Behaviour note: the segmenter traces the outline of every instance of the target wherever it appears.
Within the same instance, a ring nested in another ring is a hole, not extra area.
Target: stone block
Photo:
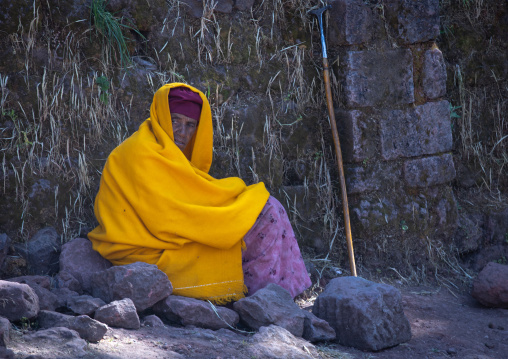
[[[388,50],[381,52],[371,50],[363,51],[348,51],[346,58],[346,77],[345,94],[347,104],[351,107],[362,107],[375,106],[382,107],[389,105],[409,104],[414,102],[414,94],[413,71],[412,55],[410,49],[397,49],[395,50]]]
[[[53,275],[57,273],[59,269],[59,258],[61,247],[60,238],[56,231],[53,227],[48,227],[38,231],[25,245],[17,245],[17,249],[23,257],[25,257],[27,261],[27,266],[30,274],[43,275]]]
[[[379,17],[374,14],[371,7],[365,2],[353,0],[336,0],[331,2],[332,7],[329,13],[329,34],[328,39],[331,46],[359,44],[366,43],[371,41],[379,25]]]
[[[435,39],[439,34],[440,19],[439,18],[439,0],[388,0],[383,2],[385,9],[385,14],[388,19],[390,24],[396,24],[396,32],[403,43],[410,43],[423,42]],[[392,19],[396,19],[396,21],[390,21]]]
[[[122,266],[114,266],[102,272],[97,272],[93,275],[92,288],[92,292],[93,296],[101,299],[108,303],[114,300],[129,298],[133,301],[138,311],[142,311],[150,307],[169,296],[172,292],[173,288],[166,274],[158,269],[157,266],[141,262],[134,263]]]
[[[83,339],[79,335],[76,331],[65,327],[54,327],[56,328],[43,329],[23,336],[23,340],[28,345],[33,347],[38,346],[44,348],[54,347],[55,343],[59,343],[64,346],[65,351],[54,353],[49,357],[60,358],[81,358],[90,353],[86,350],[88,347],[88,343]],[[38,359],[44,357],[37,355],[31,355],[26,358],[34,358]]]
[[[86,238],[76,238],[63,245],[60,257],[60,271],[66,271],[79,281],[84,291],[91,292],[91,278],[94,273],[100,271],[110,268],[112,264],[101,256],[98,252],[94,251],[92,247],[92,243]]]
[[[96,310],[94,317],[97,320],[110,326],[128,329],[140,329],[140,321],[134,304],[130,298],[126,298],[121,300],[112,302]]]
[[[82,295],[80,296],[76,296],[70,297],[67,301],[67,306],[70,310],[76,314],[81,315],[88,315],[90,316],[94,314],[97,309],[107,304],[99,298],[95,298],[91,296],[87,295]]]
[[[446,78],[447,80],[446,67],[442,53],[439,49],[435,48],[425,52],[422,73],[422,83],[425,96],[429,99],[435,99],[444,96],[446,93]]]
[[[489,307],[492,307],[508,309],[508,265],[499,264],[499,263],[490,262],[485,267],[478,275],[473,284],[472,296],[482,304]]]
[[[451,154],[443,154],[445,155],[409,160],[404,163],[404,178],[407,184],[412,187],[426,187],[449,182],[455,178],[455,170],[453,160]]]
[[[71,329],[77,332],[81,338],[91,342],[97,342],[103,338],[107,331],[108,327],[104,324],[85,315],[81,315],[76,317],[56,312],[46,311],[40,311],[38,318],[39,325],[43,328],[64,327]]]
[[[372,164],[368,162],[364,165],[345,165],[345,172],[346,186],[348,194],[354,194],[372,191],[378,191],[388,187],[395,187],[401,175],[401,170],[397,164],[378,161],[374,160]]]
[[[11,321],[18,321],[24,318],[30,319],[36,317],[39,311],[39,299],[31,287],[25,284],[0,280],[0,297],[4,305],[0,305],[0,315]]]
[[[145,327],[160,328],[164,328],[164,324],[160,318],[156,315],[152,314],[153,315],[149,315],[143,318],[141,322],[141,325]]]
[[[185,326],[192,325],[203,328],[215,330],[223,328],[228,328],[236,325],[239,321],[239,315],[234,311],[224,307],[212,307],[210,303],[198,299],[172,295],[168,297],[163,301],[156,304],[153,308],[154,313],[170,322],[180,324]]]
[[[350,346],[363,350],[377,351],[382,349],[391,347],[410,340],[411,336],[410,324],[403,311],[401,293],[395,288],[385,284],[378,284],[359,277],[340,277],[332,280],[318,297],[313,308],[313,313],[325,320],[335,329],[336,339],[341,345]]]
[[[391,160],[402,157],[413,157],[438,153],[449,151],[452,149],[452,139],[449,103],[446,101],[440,101],[425,104],[409,110],[388,110],[384,112],[380,121],[381,154],[384,160]]]
[[[336,111],[336,119],[340,137],[341,148],[344,160],[347,162],[359,162],[377,157],[379,151],[378,128],[378,121],[375,115],[371,115],[359,110],[352,110],[350,111]]]

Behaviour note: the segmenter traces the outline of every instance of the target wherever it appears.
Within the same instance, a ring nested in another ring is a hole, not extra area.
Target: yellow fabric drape
[[[88,236],[95,250],[116,265],[122,265],[140,261],[156,265],[167,274],[174,288],[174,294],[210,300],[220,303],[243,298],[245,289],[243,278],[241,255],[242,239],[255,222],[269,196],[263,183],[248,186],[239,178],[216,179],[208,175],[213,153],[213,132],[211,112],[208,101],[202,92],[181,82],[162,86],[155,94],[148,118],[136,132],[110,153],[102,174],[99,192],[95,200],[94,212],[99,224]],[[199,94],[203,101],[201,116],[196,132],[183,154],[174,142],[168,99],[170,88],[184,86]]]

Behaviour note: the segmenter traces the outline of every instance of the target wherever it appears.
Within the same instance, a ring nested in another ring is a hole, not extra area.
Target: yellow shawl
[[[95,201],[94,211],[99,224],[88,236],[95,250],[116,265],[123,265],[139,261],[154,264],[167,274],[174,288],[173,294],[211,300],[219,304],[242,298],[246,290],[243,281],[241,253],[244,236],[253,225],[270,195],[262,183],[248,186],[239,178],[216,179],[208,175],[213,153],[213,130],[210,106],[204,94],[198,90],[182,83],[174,83],[162,87],[155,93],[150,111],[150,118],[143,122],[135,133],[115,149],[109,156],[102,174],[100,188]],[[174,143],[172,125],[168,102],[169,89],[184,85],[201,96],[203,104],[199,125],[184,154]]]

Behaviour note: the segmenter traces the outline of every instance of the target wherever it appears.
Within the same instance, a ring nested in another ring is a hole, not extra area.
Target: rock
[[[224,307],[214,307],[209,303],[198,299],[171,295],[164,300],[156,304],[153,308],[154,313],[166,320],[186,326],[193,325],[198,327],[216,330],[222,328],[228,328],[236,325],[239,321],[239,315],[234,311]]]
[[[425,52],[424,58],[422,78],[423,90],[427,98],[434,99],[444,96],[446,93],[446,82],[447,76],[446,71],[446,67],[442,53],[439,49],[435,48]]]
[[[250,341],[253,345],[250,346],[250,353],[252,358],[287,358],[309,359],[318,357],[314,346],[300,338],[297,338],[291,334],[288,330],[276,325],[272,325],[260,328],[258,333],[253,336]]]
[[[452,181],[455,177],[455,170],[453,160],[451,154],[446,154],[439,156],[435,156],[424,158],[409,160],[404,163],[404,178],[409,187],[427,187],[439,184],[443,184]]]
[[[473,284],[472,296],[483,305],[490,307],[501,308],[508,309],[508,265],[498,264],[500,263],[489,262],[478,275]]]
[[[485,223],[484,215],[480,213],[473,213],[461,212],[458,218],[458,227],[454,239],[454,244],[459,254],[462,254],[472,252],[478,249],[483,240],[484,232],[483,228]]]
[[[264,288],[257,291],[254,295],[241,299],[233,304],[234,309],[240,316],[241,321],[253,329],[258,329],[261,327],[274,324],[284,328],[294,335],[300,337],[303,335],[306,315],[303,312],[294,302],[288,291],[275,284],[272,283]]]
[[[325,320],[335,329],[336,339],[341,345],[350,346],[363,350],[377,351],[386,348],[411,340],[410,324],[403,311],[400,291],[393,287],[385,284],[379,284],[357,277],[341,277],[333,279],[315,301],[313,312],[316,316]]]
[[[254,3],[254,0],[236,0],[234,6],[235,9],[239,11],[250,11]]]
[[[313,314],[304,310],[303,309],[304,316],[305,314],[304,331],[302,337],[310,342],[327,341],[335,340],[336,334],[333,328],[325,320],[318,318]]]
[[[36,317],[39,311],[39,301],[37,296],[33,290],[26,284],[19,283],[0,280],[0,297],[5,305],[0,305],[0,316],[6,317],[9,321],[18,321],[24,318],[30,319]]]
[[[10,339],[10,329],[11,325],[10,321],[6,318],[2,317],[0,317],[0,347],[3,347],[8,346]]]
[[[53,275],[57,273],[59,269],[59,258],[61,247],[60,238],[56,231],[53,227],[48,227],[39,231],[24,245],[16,246],[17,250],[26,258],[29,273],[39,275]]]
[[[389,102],[390,106],[414,103],[414,90],[412,57],[410,49],[398,49],[396,50],[388,50],[384,52],[370,51],[348,51],[346,58],[346,80],[345,93],[348,106],[355,107],[386,106]]]
[[[38,318],[39,324],[42,328],[65,327],[74,330],[79,333],[80,337],[91,342],[96,342],[102,339],[107,331],[108,327],[104,324],[85,315],[81,315],[76,317],[60,313],[48,311],[40,311]]]
[[[73,297],[79,296],[79,293],[70,290],[66,288],[55,288],[51,290],[52,293],[56,295],[58,299],[58,303],[57,308],[62,307],[67,307],[67,304],[69,300]]]
[[[154,314],[144,317],[141,323],[142,326],[144,326],[156,328],[163,328],[164,326],[164,324],[160,318],[156,315],[152,315]]]
[[[506,208],[499,212],[493,212],[489,213],[487,220],[487,226],[486,231],[487,239],[490,243],[495,245],[500,244],[504,245],[508,244],[508,208]]]
[[[76,296],[70,297],[67,301],[67,307],[75,313],[81,315],[87,315],[91,316],[95,313],[97,309],[107,304],[102,299],[93,297],[88,295],[82,295],[80,296]]]
[[[9,249],[11,243],[11,239],[5,233],[1,233],[0,236],[0,270],[1,270]]]
[[[381,111],[382,116],[379,116],[381,148],[381,154],[384,160],[393,160],[402,157],[414,157],[424,155],[430,155],[450,151],[453,144],[451,129],[449,101],[430,102],[407,110],[391,110]]]
[[[34,275],[30,276],[23,276],[15,277],[7,279],[9,281],[21,283],[26,284],[30,285],[28,286],[36,285],[45,289],[49,290],[51,287],[51,277],[47,276],[39,275]]]
[[[93,296],[103,299],[107,303],[112,301],[126,298],[130,298],[134,303],[138,311],[142,311],[153,306],[153,305],[169,296],[172,292],[172,286],[166,274],[159,270],[156,265],[152,265],[140,262],[136,262],[128,265],[112,267],[104,271],[95,273],[93,277],[92,290]]]
[[[126,298],[121,300],[111,302],[111,303],[101,307],[95,311],[94,319],[113,327],[116,327],[128,329],[140,329],[140,321],[134,304],[130,298]]]
[[[39,310],[54,310],[60,305],[58,297],[49,290],[50,286],[50,278],[46,276],[22,276],[9,279],[7,280],[10,281],[26,284],[30,286],[37,296],[39,300]]]
[[[82,294],[82,288],[80,282],[70,273],[66,271],[60,271],[55,277],[55,282],[54,284],[55,288],[67,288],[72,291]]]
[[[78,333],[74,330],[64,327],[57,327],[53,328],[40,330],[32,334],[25,335],[23,339],[27,344],[32,342],[37,343],[38,348],[53,347],[50,343],[52,344],[56,342],[61,343],[65,343],[65,353],[47,353],[47,358],[51,357],[66,358],[77,358],[86,355],[87,344],[85,340],[81,339]]]
[[[91,293],[91,278],[94,273],[108,269],[113,265],[105,259],[97,252],[92,249],[92,244],[88,239],[82,238],[76,238],[63,245],[60,257],[60,271],[66,271],[76,278],[84,291]]]

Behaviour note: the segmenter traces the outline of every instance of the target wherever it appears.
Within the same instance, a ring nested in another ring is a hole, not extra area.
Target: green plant
[[[90,15],[91,21],[96,29],[103,37],[103,41],[108,49],[111,50],[115,47],[120,60],[121,67],[131,64],[129,53],[127,46],[127,40],[123,32],[124,29],[131,30],[135,32],[144,39],[144,36],[136,29],[134,24],[127,25],[122,23],[124,17],[118,18],[113,14],[106,10],[107,0],[92,0],[90,7],[91,11]]]
[[[400,223],[400,227],[404,232],[408,230],[408,227],[405,221],[406,220],[401,220]]]
[[[108,91],[110,87],[110,84],[106,76],[100,76],[95,79],[95,80],[100,89],[101,89],[100,100],[103,104],[107,105],[109,101],[109,98],[110,94]]]

